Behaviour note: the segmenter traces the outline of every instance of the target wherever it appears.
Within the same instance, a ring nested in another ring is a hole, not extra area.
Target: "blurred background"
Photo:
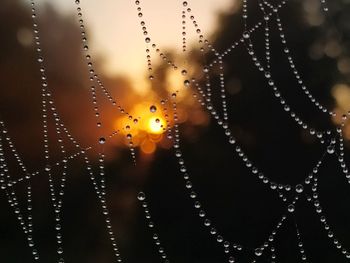
[[[161,262],[136,196],[141,189],[147,194],[151,212],[164,247],[171,262],[226,262],[224,255],[204,229],[186,194],[176,160],[171,149],[171,142],[159,127],[154,125],[154,117],[166,122],[162,113],[150,114],[149,105],[159,105],[159,98],[179,90],[179,115],[184,156],[195,187],[205,208],[227,240],[251,247],[258,247],[265,240],[285,210],[277,195],[255,179],[234,154],[220,128],[192,96],[192,91],[183,87],[183,80],[157,58],[153,60],[154,80],[149,81],[144,39],[134,1],[80,1],[96,68],[105,85],[129,113],[142,119],[133,129],[137,155],[137,166],[133,165],[125,133],[129,120],[115,109],[101,93],[97,94],[101,109],[104,135],[120,129],[120,133],[105,145],[106,159],[107,195],[118,243],[125,262],[136,263]],[[277,182],[294,185],[303,180],[310,172],[326,147],[296,125],[282,109],[243,46],[239,46],[224,58],[230,125],[239,143],[260,170]],[[318,0],[293,0],[280,11],[289,45],[304,81],[316,98],[330,109],[340,113],[350,110],[350,0],[329,0],[329,12],[324,14]],[[0,11],[0,115],[7,125],[10,135],[29,169],[35,171],[43,167],[43,154],[40,85],[40,76],[34,50],[29,2],[17,0],[2,0]],[[73,0],[51,1],[39,0],[38,17],[48,79],[60,114],[67,127],[83,147],[95,146],[99,137],[90,96],[88,73],[80,38],[80,31]],[[113,255],[98,202],[82,161],[78,158],[70,165],[63,208],[63,227],[65,256],[66,262],[113,262]],[[198,37],[189,21],[187,32],[188,51],[182,54],[181,2],[150,0],[143,3],[144,18],[153,41],[171,58],[194,74],[213,57],[199,51]],[[241,0],[192,0],[189,4],[204,35],[222,52],[242,36]],[[329,223],[335,234],[345,247],[350,248],[350,188],[334,156],[327,157],[320,171],[320,199]],[[277,28],[273,25],[271,31],[272,71],[286,100],[306,122],[317,129],[329,129],[341,121],[318,112],[301,91],[290,70],[277,34]],[[53,213],[49,199],[48,182],[44,173],[33,178],[34,235],[42,262],[57,262]],[[311,205],[303,199],[298,202],[295,215],[304,239],[304,245],[309,262],[347,262],[330,241]],[[1,263],[32,262],[32,257],[15,217],[7,202],[5,194],[1,192],[0,205],[0,247]],[[288,220],[277,236],[276,244],[277,262],[299,262],[294,222]],[[250,27],[262,20],[262,15],[254,1],[250,1]],[[263,29],[253,35],[260,56],[264,51]],[[218,72],[213,72],[213,94],[218,97]],[[12,164],[13,179],[23,176]],[[60,156],[52,145],[52,160],[59,160]],[[238,258],[247,263],[251,255],[243,253]],[[346,144],[350,138],[350,124],[345,128]],[[96,164],[96,154],[93,150],[88,153]],[[23,191],[24,185],[18,185],[18,192]],[[269,262],[267,257],[262,257],[260,262]]]

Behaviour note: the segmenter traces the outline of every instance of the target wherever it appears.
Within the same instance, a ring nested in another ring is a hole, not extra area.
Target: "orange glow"
[[[141,145],[141,149],[143,153],[150,154],[154,153],[156,149],[156,145],[155,143],[151,141],[146,139],[146,140],[143,141]]]
[[[163,118],[159,117],[151,117],[148,121],[148,132],[154,134],[160,134],[164,132],[165,120]]]
[[[147,154],[152,154],[157,149],[157,144],[163,140],[163,134],[166,130],[167,124],[161,105],[151,102],[144,102],[135,105],[131,111],[129,112],[132,116],[132,118],[128,118],[124,116],[119,118],[115,122],[114,129],[121,131],[119,132],[125,136],[125,144],[128,145],[130,141],[127,138],[128,134],[132,135],[132,141],[134,146],[140,147],[141,151]],[[156,111],[152,112],[150,109],[151,104],[156,107]]]
[[[332,94],[336,101],[338,106],[344,111],[348,110],[348,108],[350,104],[350,86],[345,84],[336,84],[332,89]]]

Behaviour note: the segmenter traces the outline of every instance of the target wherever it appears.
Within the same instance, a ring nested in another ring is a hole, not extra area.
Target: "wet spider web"
[[[319,176],[321,168],[334,155],[347,182],[350,183],[350,173],[345,161],[344,128],[350,114],[346,113],[342,115],[340,125],[324,130],[315,129],[297,113],[285,97],[273,72],[278,65],[274,65],[270,55],[277,50],[271,49],[271,35],[278,34],[282,53],[285,58],[298,86],[311,105],[327,118],[340,115],[330,110],[315,98],[304,82],[290,49],[285,31],[281,10],[286,7],[289,1],[274,1],[260,0],[253,3],[262,17],[256,25],[250,26],[250,13],[252,1],[242,0],[242,13],[243,29],[241,38],[234,42],[226,49],[220,52],[205,37],[189,1],[180,2],[183,8],[181,16],[182,28],[182,50],[185,55],[187,51],[187,36],[191,27],[198,36],[199,49],[207,63],[199,66],[197,72],[192,72],[188,60],[184,65],[174,61],[163,52],[152,39],[140,1],[135,1],[136,10],[145,39],[147,64],[150,82],[158,77],[153,70],[153,62],[158,56],[163,63],[180,75],[183,80],[183,87],[208,113],[222,132],[227,144],[232,148],[233,155],[241,161],[254,179],[276,194],[282,205],[281,214],[262,244],[253,248],[242,244],[237,240],[229,240],[206,210],[193,179],[181,146],[181,129],[178,113],[178,96],[185,91],[177,90],[149,106],[150,113],[161,112],[166,115],[166,124],[159,124],[172,144],[173,152],[178,164],[179,173],[184,179],[184,191],[191,201],[195,212],[204,228],[203,229],[225,257],[226,262],[279,262],[276,237],[289,221],[292,226],[297,242],[297,247],[301,262],[309,262],[301,231],[295,216],[300,200],[306,200],[321,222],[320,231],[324,231],[329,241],[344,257],[345,261],[350,259],[350,254],[337,237],[336,232],[328,221],[320,200],[319,185]],[[64,242],[62,227],[64,198],[67,178],[70,170],[70,161],[77,158],[82,158],[102,211],[107,231],[116,262],[124,262],[118,246],[118,238],[113,229],[106,194],[105,163],[104,146],[114,137],[119,135],[120,131],[114,131],[108,135],[101,134],[94,145],[83,147],[76,140],[64,123],[57,110],[46,73],[45,60],[42,49],[35,2],[31,0],[30,5],[32,13],[34,38],[41,80],[43,142],[46,165],[40,171],[30,172],[18,153],[4,122],[0,122],[1,129],[0,144],[0,179],[1,187],[25,237],[35,261],[40,261],[40,250],[35,241],[35,227],[32,214],[32,194],[34,190],[30,181],[36,176],[47,176],[52,210],[54,214],[54,222],[57,262],[65,263]],[[280,107],[294,123],[318,141],[323,150],[303,179],[292,185],[276,181],[258,167],[245,151],[230,126],[231,119],[228,108],[225,74],[225,58],[239,48],[243,49],[251,60],[252,64],[262,76]],[[140,120],[131,114],[122,106],[123,102],[113,97],[98,75],[89,48],[82,8],[78,0],[75,1],[83,48],[88,70],[92,103],[95,114],[97,127],[103,126],[97,89],[101,91],[114,108],[130,120],[130,126],[137,125]],[[137,196],[143,209],[146,222],[152,233],[151,238],[155,244],[161,262],[172,262],[166,251],[166,243],[162,243],[151,214],[149,200],[143,190]],[[130,148],[132,162],[137,166],[137,158],[133,140],[134,134],[131,132],[126,135]],[[50,143],[55,143],[62,157],[61,161],[52,164]],[[98,169],[94,170],[87,152],[92,149],[98,150]],[[11,158],[15,160],[23,176],[14,176],[7,162]],[[19,198],[16,188],[20,184],[25,185],[25,197]],[[66,148],[69,144],[77,150],[69,154]],[[328,11],[327,3],[322,0],[321,5],[324,11]],[[258,39],[253,36],[263,31],[263,37]],[[55,136],[49,133],[49,128],[55,132]],[[277,27],[277,33],[272,28]],[[245,257],[241,260],[243,252]]]

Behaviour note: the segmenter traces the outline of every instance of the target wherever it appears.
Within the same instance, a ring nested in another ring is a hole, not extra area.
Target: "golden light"
[[[148,121],[148,131],[153,134],[160,134],[164,132],[165,122],[165,120],[161,117],[151,117]]]
[[[339,125],[342,121],[342,115],[348,111],[349,110],[350,100],[350,86],[345,84],[336,84],[332,89],[332,94],[335,100],[337,105],[333,111],[337,113],[337,115],[333,118],[333,122]],[[349,122],[346,122],[345,125],[344,134],[346,139],[350,141],[350,126]]]
[[[349,109],[348,108],[350,104],[350,86],[345,84],[336,84],[332,89],[332,95],[335,99],[337,104],[341,109],[345,111]]]
[[[148,154],[153,154],[156,149],[156,143],[153,142],[149,140],[145,140],[141,143],[140,147],[143,153]]]
[[[185,89],[184,86],[184,80],[187,79],[183,76],[179,74],[179,72],[171,70],[168,70],[167,73],[167,83],[166,88],[167,86],[167,91],[171,94],[178,91],[182,91],[178,93],[177,94],[177,99],[178,101],[182,101],[186,98],[188,97],[189,89]],[[188,75],[189,75],[193,73],[189,72]]]
[[[132,142],[134,146],[139,147],[143,153],[147,154],[151,154],[156,151],[157,146],[164,138],[163,134],[166,130],[167,124],[164,113],[162,110],[162,105],[150,101],[146,101],[141,103],[135,104],[131,111],[129,112],[132,116],[132,118],[126,118],[125,116],[118,118],[115,122],[114,129],[121,131],[119,132],[125,136],[125,145],[128,145],[130,141],[126,138],[128,133],[132,135]],[[151,105],[156,107],[155,111],[150,110]]]

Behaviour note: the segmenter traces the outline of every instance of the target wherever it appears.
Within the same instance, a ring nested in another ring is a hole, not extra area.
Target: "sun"
[[[165,124],[165,120],[161,117],[150,117],[147,124],[147,130],[149,133],[156,134],[160,134],[164,132]]]

